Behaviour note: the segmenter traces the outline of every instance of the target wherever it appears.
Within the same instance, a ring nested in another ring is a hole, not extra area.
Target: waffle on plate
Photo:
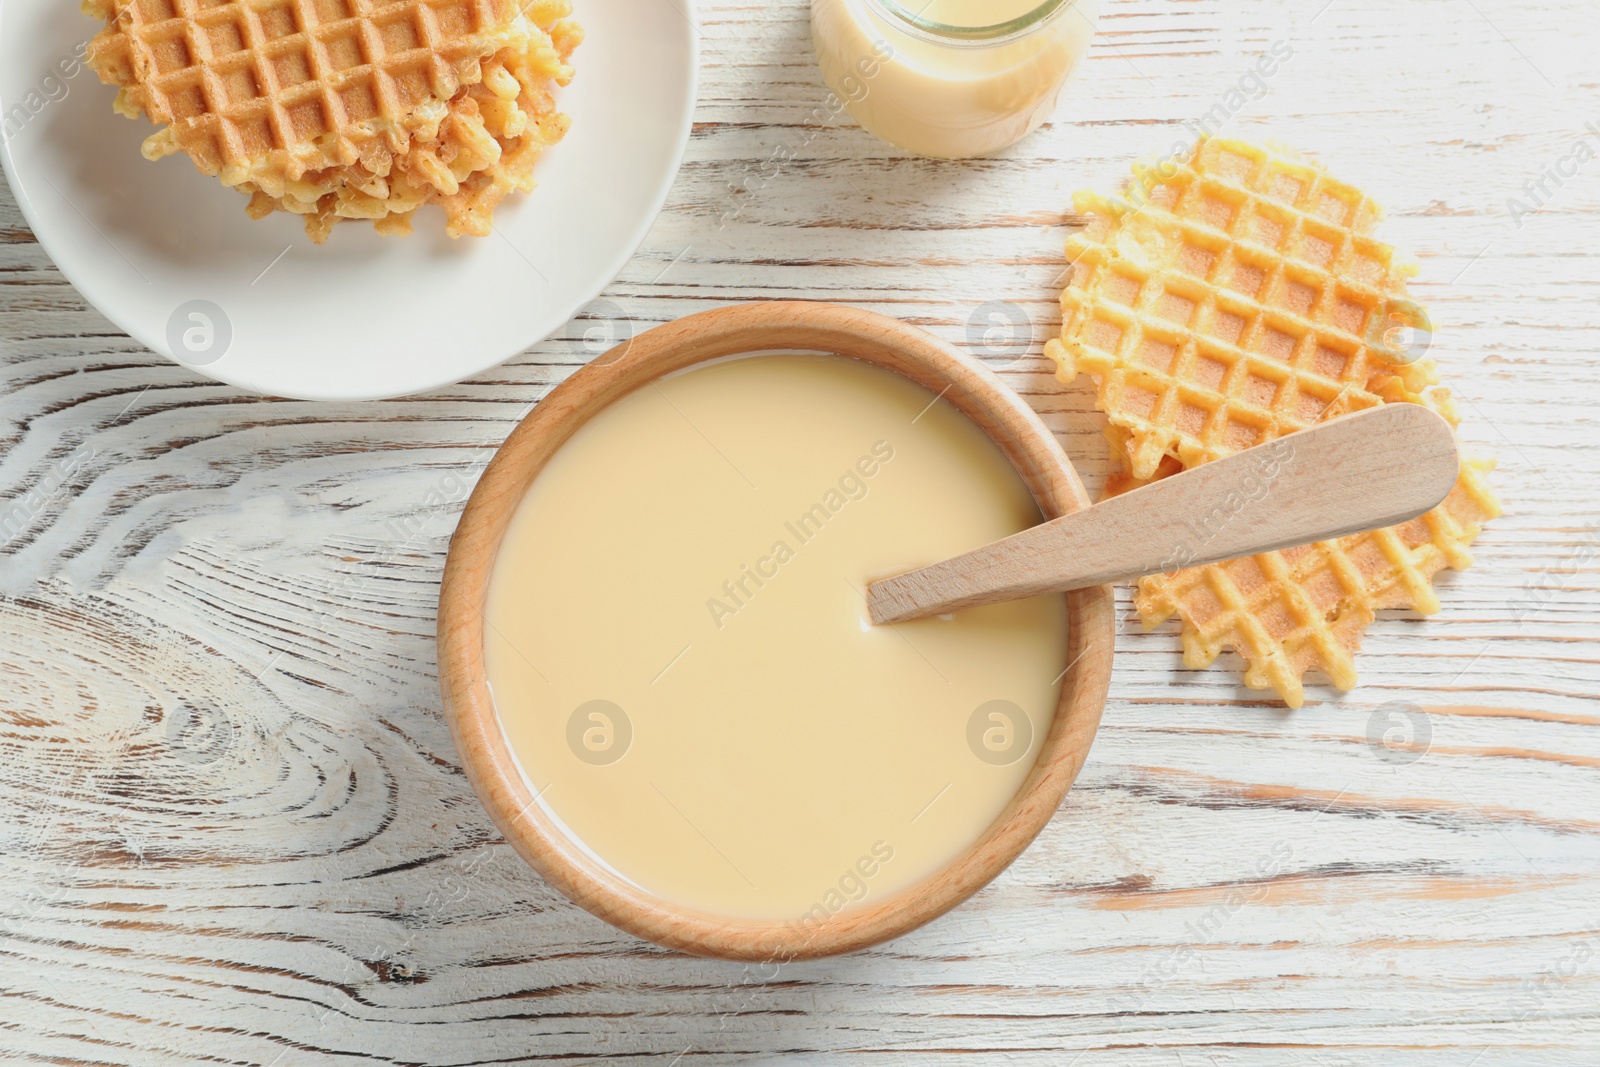
[[[488,233],[494,207],[508,192],[531,189],[533,163],[568,127],[554,106],[553,88],[571,81],[570,55],[583,36],[564,0],[396,0],[85,0],[84,11],[107,22],[89,46],[88,59],[103,80],[119,87],[115,109],[131,117],[146,116],[160,128],[143,143],[149,160],[184,151],[201,171],[251,196],[247,210],[256,218],[280,209],[304,216],[307,231],[319,244],[340,219],[369,219],[385,232],[409,232],[411,213],[427,202],[443,206],[450,235]]]

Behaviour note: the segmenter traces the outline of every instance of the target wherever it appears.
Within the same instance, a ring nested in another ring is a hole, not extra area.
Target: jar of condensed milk
[[[1054,111],[1063,85],[1086,51],[1099,13],[1096,0],[812,0],[811,19],[814,45],[825,81],[861,125],[885,140],[924,157],[961,158],[993,153],[1025,137]]]

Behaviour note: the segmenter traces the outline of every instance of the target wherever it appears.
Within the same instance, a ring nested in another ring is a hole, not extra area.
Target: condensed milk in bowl
[[[1088,503],[1069,463],[1034,414],[993,376],[921,330],[870,313],[826,305],[787,303],[722,308],[652,330],[578,372],[537,406],[485,470],[453,540],[441,595],[439,645],[446,708],[469,778],[512,846],[569,898],[618,926],[672,948],[735,959],[788,960],[844,952],[902,934],[959,903],[1001,871],[1047,822],[1080,767],[1098,721],[1109,673],[1112,607],[1105,587],[991,605],[897,626],[872,626],[865,606],[867,582],[983,545]]]
[[[1055,109],[1063,86],[1088,49],[1098,17],[1098,0],[811,0],[812,39],[824,80],[862,126],[888,142],[925,157],[961,158],[994,153],[1033,132]]]

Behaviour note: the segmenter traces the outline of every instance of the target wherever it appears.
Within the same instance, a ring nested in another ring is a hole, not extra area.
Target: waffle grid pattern
[[[495,208],[511,191],[531,192],[534,166],[546,148],[562,139],[569,125],[568,117],[556,110],[550,83],[565,84],[573,74],[566,61],[582,37],[581,27],[559,17],[566,12],[565,1],[537,4],[551,13],[549,36],[538,37],[530,46],[503,49],[482,63],[483,78],[458,94],[436,133],[414,136],[407,151],[396,156],[387,178],[380,179],[354,166],[347,178],[329,193],[314,188],[308,198],[287,195],[291,190],[268,191],[247,184],[240,187],[253,193],[248,212],[259,219],[278,209],[303,215],[311,239],[321,244],[341,218],[371,219],[383,234],[411,233],[410,215],[423,204],[436,204],[444,210],[448,236],[488,236]]]
[[[1458,417],[1432,363],[1390,343],[1392,326],[1426,324],[1426,313],[1403,295],[1406,272],[1391,247],[1370,237],[1381,212],[1367,197],[1296,156],[1237,142],[1207,141],[1168,179],[1136,170],[1137,209],[1082,193],[1076,201],[1098,217],[1069,243],[1076,275],[1062,297],[1063,334],[1046,346],[1064,381],[1085,370],[1097,378],[1096,404],[1109,415],[1106,435],[1129,469],[1107,483],[1112,494],[1349,412],[1387,402],[1425,403],[1455,424]],[[1467,459],[1450,497],[1426,515],[1391,528],[1142,579],[1134,602],[1147,628],[1180,616],[1186,666],[1204,668],[1231,646],[1246,660],[1246,685],[1277,690],[1292,708],[1303,703],[1302,675],[1317,669],[1343,690],[1357,682],[1353,655],[1377,610],[1403,607],[1429,614],[1440,607],[1431,580],[1441,568],[1465,569],[1472,563],[1467,547],[1500,508],[1486,480],[1493,460]]]
[[[403,126],[413,110],[428,99],[447,100],[462,83],[461,64],[473,65],[484,56],[484,39],[513,20],[518,9],[502,0],[404,0],[381,4],[360,0],[135,0],[119,10],[90,53],[95,64],[127,88],[129,105],[172,127],[179,146],[207,173],[245,180],[248,164],[273,152],[300,153],[303,146],[341,138],[364,123]],[[342,155],[312,163],[349,162],[355,151],[344,145]]]
[[[1364,631],[1381,608],[1409,608],[1428,615],[1440,609],[1431,579],[1441,568],[1466,569],[1473,561],[1467,547],[1499,509],[1486,480],[1493,461],[1469,458],[1453,491],[1441,505],[1409,523],[1300,547],[1142,579],[1135,604],[1145,624],[1152,627],[1179,613],[1183,617],[1184,664],[1195,669],[1210,666],[1225,647],[1234,647],[1248,663],[1245,679],[1250,688],[1275,688],[1292,708],[1302,705],[1301,676],[1308,670],[1321,670],[1339,689],[1353,688],[1357,679],[1353,657]]]
[[[566,0],[84,0],[84,11],[108,22],[89,47],[89,63],[105,82],[119,86],[117,110],[135,119],[143,113],[161,127],[144,141],[144,155],[152,160],[183,149],[201,171],[250,196],[246,213],[257,219],[281,210],[299,215],[311,240],[322,244],[340,219],[368,219],[384,234],[410,233],[410,215],[424,203],[441,206],[449,236],[489,234],[494,208],[509,193],[533,189],[533,167],[546,148],[563,138],[570,120],[556,109],[554,90],[571,82],[570,53],[584,38]]]
[[[1095,197],[1080,200],[1102,216],[1068,245],[1077,267],[1073,282],[1062,295],[1063,335],[1046,346],[1065,381],[1084,370],[1099,378],[1099,403],[1129,439],[1132,477],[1150,479],[1165,454],[1191,466],[1324,420],[1393,399],[1414,399],[1436,379],[1432,362],[1410,361],[1384,341],[1394,327],[1415,321],[1415,305],[1405,298],[1393,248],[1368,235],[1380,214],[1373,202],[1309,164],[1236,142],[1205,141],[1173,177],[1150,188],[1139,209],[1117,212]]]

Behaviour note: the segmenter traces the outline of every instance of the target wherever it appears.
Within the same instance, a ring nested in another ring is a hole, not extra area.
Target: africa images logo
[[[757,558],[753,565],[743,563],[734,577],[722,583],[721,594],[707,598],[706,606],[715,629],[722,629],[728,618],[739,613],[767,583],[777,578],[782,567],[796,557],[798,550],[819,535],[828,523],[851,503],[865,498],[870,490],[869,483],[894,456],[894,449],[887,441],[879,440],[871,446],[870,454],[864,454],[816,501],[790,521],[783,523],[786,536],[776,539],[767,553]]]
[[[215,363],[225,355],[231,344],[233,333],[230,319],[220,306],[209,300],[193,299],[179,305],[169,317],[166,330],[166,339],[173,358],[189,366],[205,366]]]

